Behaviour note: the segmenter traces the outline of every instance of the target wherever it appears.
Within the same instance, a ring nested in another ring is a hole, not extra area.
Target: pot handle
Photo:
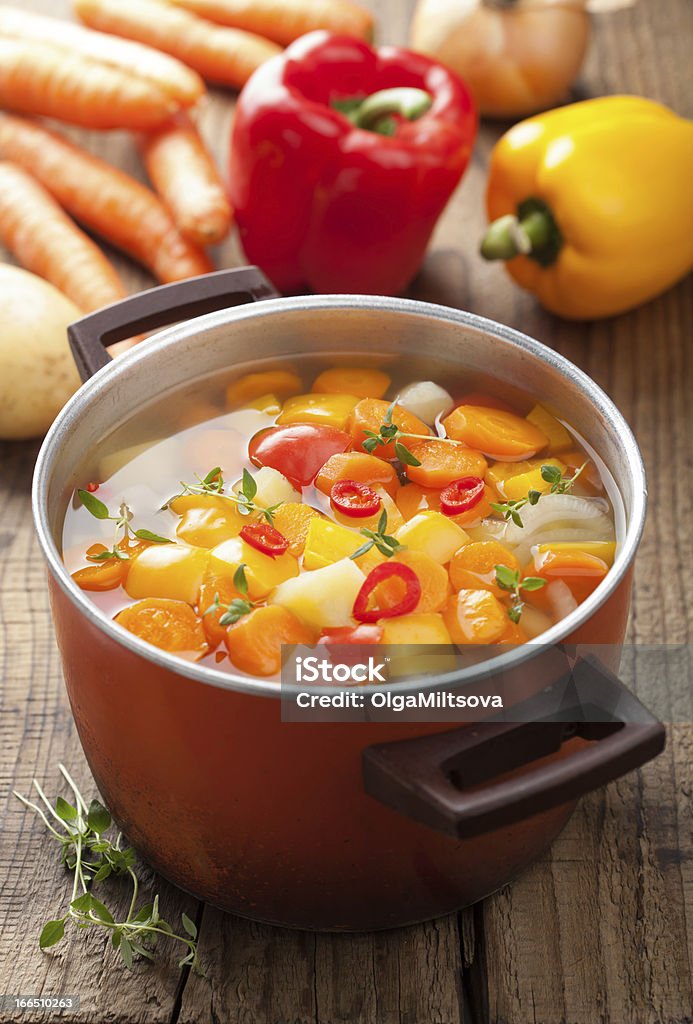
[[[459,839],[495,830],[573,800],[625,774],[658,755],[665,745],[665,728],[612,673],[593,657],[576,660],[569,679],[561,680],[558,686],[568,683],[575,700],[556,715],[525,722],[489,722],[422,737],[370,746],[363,751],[363,779],[366,792],[386,805],[415,820]],[[538,761],[559,751],[565,741],[577,736],[588,742],[579,749],[561,758]]]
[[[141,332],[151,330],[210,312],[249,302],[278,297],[278,293],[256,266],[223,270],[145,290],[90,314],[70,325],[67,330],[70,347],[82,380],[86,380],[112,360],[105,347]]]

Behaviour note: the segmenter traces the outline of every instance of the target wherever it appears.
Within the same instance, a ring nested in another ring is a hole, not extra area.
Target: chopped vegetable
[[[346,452],[331,456],[321,468],[315,479],[316,488],[326,494],[330,494],[334,483],[345,479],[356,481],[374,488],[380,486],[392,494],[397,490],[399,483],[395,468],[381,459],[363,452]]]
[[[413,482],[425,487],[438,488],[445,488],[458,478],[471,476],[483,478],[488,464],[482,454],[462,444],[446,439],[413,439],[407,442],[409,450],[416,461],[412,464],[407,465],[407,476]]]
[[[209,553],[207,549],[176,544],[147,547],[132,560],[127,576],[125,587],[129,596],[135,599],[150,598],[169,598],[186,603],[191,606],[197,603],[200,590],[209,566]]]
[[[255,490],[252,500],[257,507],[265,509],[274,508],[273,516],[283,503],[300,501],[301,496],[300,491],[296,490],[284,474],[269,466],[264,466],[254,473]]]
[[[188,653],[198,658],[207,653],[208,645],[200,618],[195,613],[188,603],[181,600],[158,597],[152,597],[125,608],[115,616],[115,621],[125,629],[160,649],[181,654]]]
[[[546,435],[534,425],[512,413],[480,406],[460,405],[445,419],[443,424],[448,436],[460,441],[494,459],[504,459],[508,461],[515,461],[528,458],[545,448],[548,442]]]
[[[277,605],[256,608],[227,629],[225,641],[231,662],[240,670],[249,674],[263,677],[276,675],[281,669],[282,645],[307,645],[313,643],[315,634],[287,609]]]
[[[306,538],[303,559],[303,567],[307,570],[318,569],[346,558],[353,558],[357,551],[361,552],[359,564],[360,568],[369,569],[373,559],[363,558],[363,537],[352,529],[326,518],[316,517],[310,521]]]
[[[176,58],[195,70],[206,80],[239,89],[260,65],[281,52],[280,48],[269,40],[245,31],[217,26],[185,10],[150,0],[73,0],[73,6],[78,17],[90,27],[144,43]]]
[[[421,586],[418,577],[412,568],[402,563],[390,561],[374,568],[365,579],[355,599],[353,607],[353,615],[358,621],[366,623],[408,614],[416,608],[421,595]],[[404,593],[394,604],[376,605],[374,608],[371,604],[371,598],[380,599],[379,589],[381,584],[395,578],[401,580],[405,587]]]
[[[273,558],[280,556],[287,552],[289,547],[289,541],[276,529],[267,523],[250,523],[242,528],[239,535],[243,540],[259,551]]]
[[[413,611],[420,613],[441,611],[446,605],[450,592],[450,586],[449,577],[446,569],[423,552],[401,548],[393,557],[393,562],[404,564],[413,570],[418,578],[421,590],[419,600]],[[400,581],[395,579],[391,581],[386,581],[380,585],[379,594],[384,595],[388,594],[392,588],[402,587]],[[394,603],[394,597],[386,603]]]
[[[341,394],[311,394],[293,396],[287,399],[277,420],[277,424],[308,423],[314,423],[330,425],[341,430],[345,430],[353,409],[359,400],[357,395]]]
[[[176,533],[179,539],[191,545],[207,548],[212,548],[230,538],[238,536],[246,520],[235,503],[224,496],[212,494],[191,494],[176,497],[169,502],[169,508],[181,517],[176,527]]]
[[[353,625],[352,608],[365,578],[363,573],[350,558],[344,558],[334,563],[288,580],[278,586],[270,597],[270,603],[282,605],[294,613],[301,621],[318,631],[327,628]]]
[[[296,424],[270,428],[257,434],[251,441],[249,447],[249,456],[252,462],[259,466],[269,466],[283,473],[291,481],[300,487],[309,485],[330,456],[345,451],[353,443],[350,435],[333,427],[315,424]]]
[[[330,500],[333,507],[338,511],[350,517],[357,518],[363,518],[377,514],[381,506],[381,500],[376,492],[365,484],[352,480],[339,480],[333,484],[330,493]]]
[[[548,440],[547,452],[552,455],[571,448],[575,441],[565,426],[542,405],[536,404],[525,419],[541,430]]]
[[[226,391],[226,399],[228,407],[232,409],[245,405],[265,394],[270,393],[281,398],[301,392],[302,384],[300,377],[292,371],[286,370],[269,370],[244,375],[227,386]]]
[[[458,549],[468,542],[468,537],[465,531],[439,512],[427,511],[418,514],[397,530],[395,536],[400,543],[410,549],[422,551],[436,562],[442,565],[447,564]]]
[[[296,558],[303,554],[311,519],[320,518],[321,513],[317,510],[308,505],[295,501],[283,503],[275,512],[273,516],[275,526],[289,541],[289,552]]]
[[[377,644],[381,643],[383,635],[383,626],[377,623],[367,624],[362,623],[354,627],[340,627],[324,629],[319,643],[328,645],[348,645]]]
[[[482,478],[475,476],[466,476],[455,480],[442,490],[440,497],[440,509],[442,513],[450,517],[455,517],[476,507],[483,498],[485,485]]]
[[[519,571],[521,565],[513,552],[496,541],[480,541],[470,543],[461,548],[454,556],[449,566],[450,580],[455,590],[470,589],[487,589],[497,597],[502,597],[502,591],[496,581],[496,567],[501,563],[513,572]]]
[[[430,436],[429,427],[413,414],[393,403],[389,404],[383,400],[367,398],[362,400],[354,407],[347,427],[353,438],[355,447],[360,447],[369,453],[383,459],[393,460],[398,458],[407,464],[413,464],[402,456],[407,449],[400,439],[400,435]]]
[[[433,427],[436,421],[447,413],[453,408],[454,402],[450,394],[443,388],[432,381],[421,381],[407,385],[397,396],[397,404],[412,413],[429,426]]]
[[[298,575],[299,569],[297,559],[287,552],[272,556],[265,553],[239,536],[226,541],[211,550],[210,568],[216,572],[236,572],[241,565],[245,566],[249,592],[253,599],[265,597],[276,587],[285,580]]]
[[[312,391],[318,393],[355,395],[361,398],[381,398],[387,391],[391,382],[390,376],[382,371],[370,368],[358,368],[336,367],[322,372],[313,382]]]
[[[451,645],[452,639],[441,614],[416,612],[384,620],[382,643],[395,647],[405,646],[405,650],[410,651],[411,665],[406,665],[407,658],[397,656],[396,652],[390,659],[390,673],[399,675],[425,672],[426,667],[413,649],[417,645]],[[443,671],[446,667],[454,668],[454,661],[447,667],[439,656],[430,663],[429,671]]]
[[[459,645],[474,644],[492,644],[498,641],[505,632],[508,620],[505,606],[487,589],[462,589],[450,599],[443,614],[443,619],[453,641]]]

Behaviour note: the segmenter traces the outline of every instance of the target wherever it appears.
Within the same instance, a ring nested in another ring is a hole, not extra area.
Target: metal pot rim
[[[139,365],[153,362],[179,342],[203,328],[224,325],[249,318],[301,310],[375,310],[416,314],[475,328],[551,366],[578,386],[583,396],[601,413],[622,448],[633,482],[633,506],[630,511],[625,537],[610,572],[587,600],[539,638],[539,642],[514,647],[477,665],[427,678],[426,689],[476,682],[515,667],[538,655],[546,647],[560,642],[591,618],[616,590],[633,561],[643,531],[647,501],[646,479],[641,454],[629,425],[610,398],[587,374],[550,347],[514,329],[478,315],[442,305],[401,298],[333,294],[272,299],[209,313],[161,331],[100,370],[78,390],[57,416],[45,438],[37,458],[32,487],[32,509],[40,546],[55,581],[91,624],[134,653],[178,675],[224,689],[277,698],[296,692],[320,692],[317,688],[280,685],[275,681],[236,675],[188,661],[154,647],[114,623],[73,582],[54,543],[48,521],[48,483],[61,438],[99,397],[106,383]],[[422,688],[419,680],[388,684],[391,692],[404,694]]]

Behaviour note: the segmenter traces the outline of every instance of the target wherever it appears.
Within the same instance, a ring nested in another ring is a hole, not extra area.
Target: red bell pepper
[[[461,80],[442,66],[420,54],[389,46],[375,50],[360,40],[319,31],[305,35],[254,73],[239,96],[232,133],[229,173],[230,194],[247,260],[260,266],[278,288],[286,292],[302,291],[399,294],[416,274],[436,222],[467,166],[476,132],[476,117],[470,95]]]

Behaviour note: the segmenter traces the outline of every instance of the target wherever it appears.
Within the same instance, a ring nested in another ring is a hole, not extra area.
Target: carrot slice
[[[373,17],[370,12],[349,0],[282,0],[179,0],[168,0],[176,5],[223,25],[232,26],[258,34],[285,46],[307,32],[323,29],[336,33],[355,36],[370,40],[373,35]]]
[[[352,412],[347,427],[354,439],[354,447],[360,451],[362,443],[368,437],[366,430],[377,434],[384,422],[391,403],[381,399],[366,398],[357,403]],[[392,415],[392,421],[401,431],[418,435],[430,436],[430,431],[427,425],[412,413],[400,406],[395,404]],[[380,459],[391,460],[396,458],[394,442],[375,447],[372,454]],[[403,443],[409,448],[412,438],[405,438]]]
[[[245,375],[237,380],[231,382],[226,389],[226,396],[227,406],[232,409],[247,404],[265,394],[270,393],[281,398],[299,393],[303,387],[301,379],[295,372],[287,370],[267,370]]]
[[[123,560],[111,559],[101,563],[88,566],[78,570],[72,574],[72,578],[82,590],[101,592],[115,589],[121,585],[125,579],[127,562]]]
[[[417,484],[410,483],[397,489],[395,496],[395,500],[402,515],[407,521],[420,512],[429,510],[440,511],[440,490],[431,488],[422,487]],[[449,517],[451,521],[462,527],[476,526],[485,518],[489,517],[492,513],[491,503],[499,501],[499,497],[494,488],[485,483],[482,499],[472,508],[455,516]]]
[[[407,465],[406,470],[408,478],[421,486],[440,489],[447,486],[457,479],[470,476],[483,478],[487,468],[487,461],[481,453],[461,444],[456,444],[443,440],[432,439],[428,440],[409,439],[406,444],[410,452],[421,464],[417,466]]]
[[[96,61],[48,43],[0,35],[0,107],[27,113],[52,117],[87,128],[100,129],[148,129],[163,122],[178,109],[178,104],[156,84],[122,69]]]
[[[126,292],[115,270],[95,243],[77,227],[43,188],[21,168],[3,161],[0,165],[0,240],[27,269],[48,280],[85,311],[92,311],[123,298]]]
[[[201,621],[189,605],[181,601],[164,598],[148,598],[124,609],[115,616],[115,621],[125,629],[158,648],[171,652],[188,653],[198,658],[207,653],[208,647]]]
[[[202,246],[219,243],[229,233],[232,217],[232,209],[219,173],[213,159],[194,125],[186,115],[180,114],[163,128],[140,136],[139,146],[149,178],[170,212],[181,234],[194,244]]]
[[[333,484],[340,480],[352,480],[372,486],[381,486],[392,495],[398,487],[398,478],[394,468],[383,460],[365,452],[347,452],[331,456],[323,466],[315,480],[315,487],[328,496]]]
[[[72,0],[77,16],[90,27],[145,43],[173,56],[193,68],[207,80],[239,89],[257,68],[267,60],[282,51],[276,44],[258,35],[232,28],[220,27],[183,9],[163,4],[155,0]]]
[[[593,592],[609,571],[609,565],[602,559],[586,552],[551,551],[550,549],[537,556],[535,561],[536,569],[534,575],[544,578],[549,582],[560,579],[566,583],[577,602],[581,603]]]
[[[219,619],[223,616],[232,600],[243,597],[233,585],[233,577],[210,574],[201,586],[198,610],[201,619],[204,632],[211,649],[216,647],[225,640],[228,626],[220,626]],[[215,610],[211,610],[218,596],[219,607]]]
[[[444,622],[454,642],[461,645],[472,644],[491,644],[497,642],[506,632],[509,619],[505,608],[493,594],[484,589],[462,589],[450,599],[443,613]]]
[[[273,521],[276,528],[289,542],[288,552],[296,557],[300,557],[304,550],[311,520],[321,515],[319,511],[304,503],[296,502],[284,502],[273,514]]]
[[[459,549],[450,562],[449,569],[451,583],[455,590],[470,589],[483,589],[489,591],[499,598],[503,596],[503,591],[496,584],[495,565],[503,565],[515,571],[520,569],[520,563],[511,551],[497,541],[481,541],[468,544]]]
[[[312,644],[315,636],[293,613],[277,604],[254,609],[228,628],[225,639],[230,658],[233,664],[242,671],[255,676],[268,676],[277,674],[281,667],[281,645]]]
[[[122,70],[131,75],[150,81],[183,106],[193,105],[203,95],[205,88],[202,78],[193,70],[174,58],[157,50],[132,41],[119,39],[64,20],[3,5],[0,9],[0,35],[46,43],[62,48],[71,52]]]
[[[355,395],[361,398],[381,398],[389,388],[392,379],[385,372],[376,369],[366,368],[335,367],[324,371],[314,380],[312,391],[318,393],[326,393]]]
[[[64,208],[91,230],[99,234],[150,269],[159,281],[166,283],[204,274],[212,269],[211,261],[202,250],[186,241],[177,230],[169,213],[156,195],[138,181],[52,131],[29,120],[5,115],[0,118],[0,157],[12,160],[34,175]],[[123,295],[106,299],[109,303]]]
[[[547,446],[548,441],[543,432],[523,418],[513,413],[481,406],[460,405],[442,422],[447,435],[453,439],[458,440],[492,458],[510,461],[516,461],[530,457]]]

